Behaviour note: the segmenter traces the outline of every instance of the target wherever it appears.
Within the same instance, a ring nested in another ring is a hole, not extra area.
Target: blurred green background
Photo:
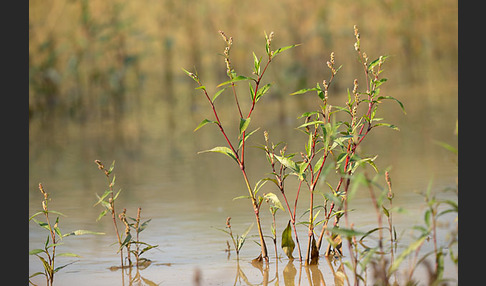
[[[53,117],[65,120],[98,120],[142,111],[147,112],[164,105],[175,106],[177,111],[193,112],[200,102],[199,97],[195,98],[188,92],[192,86],[181,71],[182,67],[192,70],[195,66],[208,87],[225,79],[224,61],[217,53],[223,52],[224,44],[217,31],[222,30],[234,38],[232,53],[233,62],[238,74],[251,74],[252,51],[263,56],[264,32],[275,32],[275,47],[298,43],[303,45],[278,58],[278,67],[272,71],[272,79],[279,82],[279,90],[273,89],[273,96],[282,97],[298,89],[313,86],[329,76],[325,64],[331,51],[335,51],[337,64],[344,64],[335,88],[345,90],[344,86],[350,86],[359,69],[353,49],[354,37],[352,28],[355,23],[360,29],[364,50],[372,58],[385,54],[393,56],[387,64],[386,77],[390,78],[390,84],[404,89],[433,87],[433,92],[428,92],[416,99],[425,105],[440,103],[443,96],[441,88],[448,89],[457,86],[458,45],[457,40],[457,1],[446,0],[408,1],[393,0],[345,1],[299,1],[295,0],[243,1],[217,0],[208,1],[170,0],[143,0],[137,1],[103,0],[29,1],[29,108],[30,120],[49,120]]]

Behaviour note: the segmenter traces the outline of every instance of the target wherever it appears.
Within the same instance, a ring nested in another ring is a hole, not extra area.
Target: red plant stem
[[[363,140],[372,128],[371,124],[372,123],[368,122],[368,127],[363,136],[364,124],[362,126],[358,134],[359,139],[356,143],[352,143],[351,138],[349,141],[346,159],[343,171],[346,172],[348,168],[350,159],[355,153],[358,146]],[[324,233],[327,227],[328,220],[329,220],[333,210],[335,206],[335,202],[332,202],[329,210],[326,215],[326,220],[321,231],[317,244],[317,248],[320,249]],[[370,94],[368,90],[369,107],[368,105],[367,117],[369,118],[371,114],[374,103],[372,102]],[[344,181],[344,177],[341,177],[336,188],[336,192],[339,191],[343,181]],[[346,195],[349,187],[350,181],[350,177],[346,181],[345,191]],[[347,209],[347,200],[345,200],[345,209]],[[339,220],[337,217],[334,225],[336,225]],[[347,174],[350,175],[350,170]]]
[[[241,133],[242,139],[242,146],[241,159],[240,157],[227,136],[222,125],[213,102],[211,100],[205,88],[203,88],[204,93],[211,107],[216,120],[216,122],[219,128],[230,148],[234,154],[237,161],[241,170],[251,198],[252,202],[253,209],[255,213],[262,251],[261,252],[262,257],[268,262],[268,255],[266,245],[264,239],[260,221],[259,212],[259,206],[250,185],[245,169],[244,161],[245,132]],[[262,73],[256,81],[255,93],[253,96],[252,104],[250,110],[246,119],[250,118],[252,112],[254,108],[256,101],[256,95],[258,90],[259,84],[268,66],[271,61],[270,57]],[[235,89],[234,91],[235,97],[241,117],[241,111],[237,99]],[[203,85],[198,81],[199,86]]]
[[[239,103],[237,96],[236,90],[235,89],[235,85],[233,81],[231,84],[232,88],[236,103],[239,114],[241,118],[243,117]]]

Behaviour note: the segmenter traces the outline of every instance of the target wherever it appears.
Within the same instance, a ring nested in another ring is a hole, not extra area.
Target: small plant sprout
[[[272,216],[272,223],[271,228],[272,236],[271,238],[274,243],[275,257],[277,261],[278,259],[277,244],[276,223],[275,216],[276,218],[276,213],[280,208],[280,210],[284,210],[284,209],[280,201],[277,196],[273,193],[268,193],[264,195],[265,200],[269,206],[269,210]]]
[[[49,210],[49,193],[46,192],[42,184],[39,182],[39,189],[43,196],[42,205],[43,210],[36,213],[29,218],[29,221],[33,221],[42,228],[46,229],[49,233],[43,248],[34,249],[29,252],[29,255],[36,255],[42,263],[44,270],[43,272],[37,272],[29,276],[29,283],[35,285],[30,279],[39,275],[44,275],[46,279],[46,285],[53,285],[54,277],[55,273],[74,262],[72,262],[56,267],[56,257],[80,257],[79,255],[72,253],[60,253],[56,252],[58,246],[63,245],[63,239],[70,236],[75,236],[89,234],[104,234],[104,233],[85,230],[77,230],[62,234],[59,224],[59,216],[66,216],[63,214],[54,210]],[[40,221],[35,218],[41,215],[44,215],[45,221]],[[57,215],[53,225],[51,220],[50,215]]]
[[[258,234],[260,239],[261,253],[255,260],[260,261],[264,260],[268,263],[268,254],[260,219],[260,207],[263,200],[257,193],[263,182],[259,181],[254,188],[252,188],[246,170],[245,152],[248,138],[259,129],[247,133],[251,120],[251,116],[258,101],[269,91],[272,84],[268,83],[263,86],[262,81],[268,67],[274,58],[280,53],[297,45],[288,46],[274,50],[272,50],[271,46],[274,35],[273,31],[270,35],[265,34],[265,42],[266,62],[263,66],[262,58],[258,58],[253,52],[254,61],[253,68],[253,77],[238,75],[232,66],[230,58],[230,50],[233,44],[233,38],[228,36],[222,31],[219,32],[226,44],[223,54],[226,68],[226,72],[229,80],[222,83],[216,87],[224,87],[219,90],[211,97],[202,82],[197,73],[193,73],[183,69],[185,73],[197,83],[197,88],[203,92],[211,108],[215,120],[204,119],[195,129],[195,131],[208,124],[215,124],[224,138],[226,146],[219,146],[199,153],[210,152],[222,153],[232,159],[239,168],[242,174],[251,202],[256,222]],[[238,122],[234,122],[234,125],[239,127],[239,134],[236,140],[231,140],[226,132],[218,114],[215,103],[216,99],[230,86],[235,100],[236,110],[240,118]],[[249,82],[250,102],[250,107],[248,111],[244,113],[240,105],[236,87],[237,83],[244,82]]]
[[[100,204],[105,208],[100,214],[97,219],[98,222],[103,216],[110,212],[112,218],[112,222],[119,247],[118,252],[120,252],[120,257],[121,267],[124,268],[123,249],[122,237],[120,234],[116,220],[117,216],[115,206],[115,202],[121,192],[121,188],[115,195],[114,192],[114,188],[116,177],[115,175],[111,176],[115,166],[115,161],[113,161],[109,169],[106,169],[102,162],[99,160],[95,160],[99,170],[103,172],[106,177],[108,185],[108,189],[105,191],[101,197],[96,194],[98,201],[93,206]],[[108,201],[104,200],[108,198]]]
[[[128,211],[124,208],[122,212],[118,214],[118,218],[123,224],[125,226],[124,235],[120,234],[116,220],[117,216],[115,208],[115,202],[121,192],[121,188],[115,195],[113,189],[115,182],[115,175],[111,176],[113,172],[115,164],[114,160],[109,169],[105,168],[101,161],[95,159],[95,162],[100,170],[107,176],[108,188],[101,197],[97,195],[98,200],[94,206],[100,204],[105,208],[98,217],[97,221],[99,220],[108,213],[111,214],[118,245],[118,252],[120,253],[121,269],[134,266],[132,259],[132,254],[135,258],[135,267],[147,267],[151,263],[149,259],[141,258],[143,254],[152,249],[158,247],[158,245],[151,245],[140,240],[140,234],[147,226],[151,219],[141,222],[141,207],[138,208],[136,218],[126,216]],[[126,257],[124,257],[123,252],[124,247],[126,251]],[[135,232],[135,236],[131,235],[133,230]],[[107,197],[109,201],[105,201]],[[125,259],[127,263],[125,265]]]
[[[147,266],[150,264],[150,260],[141,257],[143,254],[152,249],[158,247],[158,245],[151,245],[147,243],[140,240],[140,233],[145,230],[147,226],[151,219],[141,222],[141,208],[139,207],[137,211],[137,218],[128,217],[133,223],[129,223],[125,218],[125,221],[128,225],[129,228],[133,230],[136,234],[134,239],[130,234],[131,239],[127,240],[126,238],[124,244],[127,249],[127,253],[131,253],[135,256],[136,262],[137,267],[143,266]],[[131,248],[132,244],[136,248],[134,249]],[[131,266],[131,261],[129,257],[129,262]],[[125,214],[125,208],[124,211]]]
[[[241,236],[239,235],[234,236],[233,233],[231,223],[231,217],[227,217],[226,222],[226,229],[215,228],[229,235],[231,239],[232,240],[236,255],[238,260],[240,251],[244,244],[248,235],[254,224],[253,222],[244,232]],[[228,252],[230,249],[230,247],[228,242],[227,241],[228,247]]]

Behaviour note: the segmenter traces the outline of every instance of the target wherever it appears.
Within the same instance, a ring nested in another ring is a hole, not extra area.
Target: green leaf
[[[368,66],[368,70],[370,70],[374,67],[379,64],[380,61],[380,57],[376,59],[371,62]],[[389,56],[381,56],[382,62],[383,64],[385,61]]]
[[[121,191],[121,189],[119,189],[119,190],[115,195],[113,198],[113,201],[115,201],[119,195]]]
[[[54,225],[54,230],[57,235],[62,239],[62,237],[63,237],[61,232],[58,226],[57,227],[59,220],[59,216],[58,218],[57,216],[56,221]]]
[[[254,71],[256,75],[259,75],[260,73],[260,65],[262,58],[261,56],[259,60],[258,58],[254,52],[253,51],[254,63]]]
[[[132,237],[130,233],[128,233],[126,237],[122,243],[121,244],[118,251],[120,251],[122,248],[130,243]]]
[[[51,213],[59,215],[66,217],[67,216],[62,213],[57,211],[51,210],[49,210],[48,213]]]
[[[63,235],[62,237],[72,236],[76,236],[90,234],[98,235],[102,235],[106,234],[102,232],[97,232],[86,230],[76,230],[71,232],[70,232]]]
[[[389,210],[387,209],[386,208],[383,204],[382,207],[384,213],[388,218],[389,216]]]
[[[202,120],[201,123],[192,131],[194,132],[201,128],[207,124],[209,123],[213,123],[217,124],[217,122],[215,121],[213,121],[206,119]]]
[[[36,213],[29,218],[29,222],[30,221],[35,217],[41,214],[42,214],[46,213],[44,211],[40,211]]]
[[[199,83],[197,75],[186,70],[187,69],[182,68],[183,71],[196,82]]]
[[[316,121],[310,121],[299,126],[296,128],[300,128],[305,127],[311,125],[322,124],[326,124],[326,122],[318,120]]]
[[[287,226],[282,233],[282,239],[281,246],[284,252],[290,260],[294,258],[292,254],[294,249],[295,249],[295,243],[292,237],[291,223],[290,219]]]
[[[386,123],[378,123],[374,125],[373,126],[373,127],[377,127],[382,126],[388,127],[394,130],[400,131],[400,129],[396,126],[392,124]]]
[[[249,133],[245,133],[244,139],[245,141],[253,134],[261,128],[258,128],[253,131]],[[243,140],[240,137],[238,148],[239,150],[242,146]]]
[[[29,255],[35,255],[41,253],[45,253],[45,250],[41,249],[34,249],[30,251],[29,250]]]
[[[458,149],[444,142],[439,141],[435,140],[434,139],[434,143],[440,146],[456,155],[458,155]]]
[[[73,262],[68,263],[64,265],[57,267],[53,272],[55,273],[69,265],[74,263],[77,261],[73,261]]]
[[[235,155],[232,150],[227,147],[215,147],[209,150],[206,150],[198,152],[198,154],[209,152],[216,152],[221,153],[226,155],[234,160],[238,163],[238,160],[237,160]]]
[[[238,251],[241,249],[245,241],[248,234],[252,228],[254,224],[255,223],[252,223],[239,238],[237,243],[237,247]]]
[[[61,253],[57,254],[56,252],[56,257],[59,256],[75,257],[82,257],[78,255],[73,253]]]
[[[287,226],[282,233],[282,237],[281,246],[283,250],[289,259],[293,259],[293,255],[292,254],[295,247],[295,242],[293,241],[292,234],[291,226],[291,222],[290,219]]]
[[[327,230],[334,234],[337,234],[349,238],[353,236],[360,236],[366,234],[365,232],[359,231],[352,229],[336,227],[331,227],[333,228],[328,228]]]
[[[45,273],[41,272],[37,272],[29,276],[29,278],[32,278],[39,275],[44,275],[45,277]]]
[[[258,90],[256,95],[255,98],[255,102],[259,102],[257,101],[266,93],[267,93],[271,85],[270,83],[269,83],[265,85]]]
[[[278,54],[282,52],[291,48],[292,48],[302,45],[300,44],[295,44],[293,45],[286,46],[284,47],[276,49],[278,50],[273,51],[272,56],[273,57],[274,57]]]
[[[114,170],[115,164],[115,160],[113,160],[112,164],[111,164],[109,169],[108,170],[108,174],[112,174],[110,173]]]
[[[39,221],[33,218],[32,220],[34,220],[34,222],[35,222],[40,226],[44,228],[49,231],[50,231],[50,229],[48,223]]]
[[[217,87],[220,87],[228,84],[233,83],[240,81],[249,80],[254,80],[254,79],[250,77],[242,76],[241,75],[236,77],[231,80],[224,82],[218,85]]]
[[[102,211],[96,220],[97,221],[98,221],[104,216],[105,216],[108,211],[108,209],[106,209]]]
[[[255,187],[253,191],[254,195],[256,196],[256,195],[260,189],[268,180],[264,179],[260,179],[255,185]]]
[[[278,156],[279,155],[274,155],[281,164],[288,168],[297,173],[299,173],[299,166],[293,161],[288,157]]]
[[[224,88],[216,92],[212,99],[212,102],[214,102],[219,95],[224,91],[225,91],[226,88]]]
[[[36,255],[42,262],[45,270],[47,274],[48,273],[52,273],[53,270],[49,263],[45,260],[42,256]]]
[[[264,198],[269,201],[276,207],[282,210],[284,210],[283,206],[276,195],[273,193],[268,193],[264,195]]]
[[[378,87],[387,81],[387,79],[385,78],[381,78],[383,79],[376,80],[374,81],[375,87],[376,88]]]
[[[140,251],[139,255],[141,255],[151,249],[158,247],[160,245],[150,245],[146,247]]]
[[[422,236],[417,240],[409,245],[396,259],[390,267],[388,271],[390,275],[397,270],[399,266],[408,255],[410,254],[423,244],[424,240],[428,237],[426,236]]]
[[[291,95],[297,95],[305,93],[309,91],[321,91],[321,89],[319,88],[306,88],[299,90],[290,94]]]
[[[147,220],[141,224],[141,227],[140,225],[138,231],[139,233],[141,232],[146,228],[148,224],[151,220],[152,219],[149,219]]]
[[[381,96],[377,98],[378,101],[384,99],[390,99],[395,101],[399,104],[401,108],[403,113],[406,114],[406,112],[404,108],[404,104],[403,106],[402,102],[391,96]]]
[[[241,136],[246,130],[250,123],[251,119],[250,117],[246,118],[248,119],[240,118],[239,131],[239,137],[237,138],[241,138]]]
[[[251,197],[247,195],[242,195],[244,196],[239,196],[232,199],[233,201],[236,200],[245,198],[246,199],[250,199]]]
[[[308,117],[314,115],[319,114],[319,112],[315,111],[311,112],[305,112],[300,116],[296,119],[299,119],[304,117]]]
[[[100,198],[96,193],[96,195],[98,199],[98,200],[93,206],[93,207],[97,205],[103,201],[111,192],[112,194],[112,191],[110,190],[106,190],[102,196]]]

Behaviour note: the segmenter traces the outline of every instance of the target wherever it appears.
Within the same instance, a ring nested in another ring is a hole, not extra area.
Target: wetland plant
[[[303,121],[297,129],[304,133],[303,151],[291,153],[287,152],[287,143],[281,142],[275,144],[269,140],[269,132],[264,131],[265,143],[259,147],[264,153],[272,171],[252,186],[248,177],[245,156],[248,138],[259,129],[249,130],[252,112],[261,98],[268,92],[271,84],[263,84],[263,77],[274,57],[281,52],[297,46],[293,45],[273,50],[271,44],[274,34],[265,35],[266,62],[253,53],[253,76],[237,75],[231,64],[230,51],[234,39],[219,31],[226,44],[223,54],[228,80],[218,85],[214,94],[210,94],[197,73],[184,70],[198,85],[196,89],[201,90],[208,102],[214,119],[203,119],[194,132],[208,124],[216,125],[224,139],[225,144],[202,152],[214,152],[221,153],[232,159],[241,171],[248,194],[234,199],[250,198],[260,241],[261,253],[254,261],[268,261],[268,253],[261,224],[260,209],[263,201],[268,202],[273,221],[271,225],[272,239],[277,246],[277,228],[275,216],[278,209],[286,210],[290,219],[281,236],[281,247],[289,259],[293,259],[293,251],[297,248],[299,260],[307,265],[317,264],[323,243],[327,241],[328,245],[324,252],[325,257],[339,257],[343,255],[343,242],[347,242],[349,259],[343,263],[353,272],[355,285],[368,282],[367,269],[372,269],[375,282],[389,286],[393,277],[397,282],[397,269],[407,256],[418,251],[429,235],[434,243],[434,250],[419,260],[417,264],[430,255],[435,256],[435,267],[431,267],[432,281],[440,281],[443,268],[443,258],[444,248],[437,246],[437,218],[449,212],[457,212],[457,203],[450,201],[439,201],[428,191],[425,196],[428,208],[425,214],[425,227],[414,227],[422,234],[401,253],[397,253],[398,237],[393,221],[393,213],[402,212],[401,208],[394,207],[390,173],[380,171],[374,162],[378,155],[364,154],[360,147],[372,130],[382,126],[399,131],[397,126],[386,122],[378,116],[381,103],[387,100],[395,101],[405,115],[404,106],[399,100],[380,91],[387,79],[382,77],[387,56],[380,56],[372,59],[362,50],[359,29],[354,26],[356,56],[363,73],[363,77],[356,77],[348,90],[343,106],[331,105],[329,99],[331,91],[330,87],[342,66],[336,65],[334,51],[326,63],[331,75],[314,87],[298,90],[290,95],[299,95],[314,91],[320,103],[317,110],[306,112],[297,117]],[[360,188],[368,191],[377,219],[377,226],[368,230],[360,230],[349,220],[349,202]],[[230,138],[220,117],[216,105],[217,98],[225,92],[233,94],[234,110],[240,119],[233,123],[239,130],[237,138]],[[307,220],[297,222],[297,207],[301,189],[309,193],[308,209],[301,216],[308,216]],[[237,86],[244,82],[249,84],[249,110],[245,113],[241,107]],[[226,232],[231,238],[238,256],[250,228],[241,236],[234,236],[228,218]],[[307,228],[307,246],[302,252],[297,229],[300,224]],[[258,194],[262,187],[268,181],[273,182],[279,191],[279,196],[272,193]],[[289,191],[285,183],[290,177],[297,180],[295,192]],[[438,205],[449,205],[449,209],[439,211]],[[385,187],[378,184],[378,178],[384,178]],[[370,177],[368,171],[374,171],[377,175]],[[451,252],[451,257],[457,261],[457,256]],[[451,246],[458,240],[451,239]]]
[[[224,139],[226,146],[220,146],[201,152],[216,152],[224,154],[233,160],[240,170],[242,174],[248,192],[248,196],[243,196],[250,199],[255,217],[257,229],[260,241],[261,253],[255,260],[261,261],[263,259],[268,263],[268,254],[260,219],[260,207],[265,198],[257,193],[265,182],[262,180],[258,181],[253,188],[247,174],[245,157],[246,145],[247,139],[259,129],[247,132],[251,120],[251,116],[258,101],[269,91],[271,84],[269,83],[263,85],[263,78],[270,64],[278,54],[297,45],[291,45],[273,50],[271,45],[274,35],[272,31],[268,36],[265,32],[265,40],[266,62],[262,62],[263,58],[253,53],[254,62],[253,67],[253,76],[249,77],[237,74],[231,63],[230,56],[230,52],[233,42],[233,38],[226,35],[223,31],[219,31],[226,44],[223,54],[226,67],[226,74],[230,79],[218,85],[219,90],[211,96],[197,73],[190,72],[184,69],[184,72],[196,82],[198,86],[196,89],[201,89],[211,108],[215,120],[204,119],[194,130],[195,131],[209,123],[217,126]],[[239,133],[238,137],[232,140],[229,137],[220,118],[215,104],[216,100],[225,90],[230,90],[234,96],[235,110],[238,112],[239,120],[232,123],[238,127]],[[239,103],[240,98],[238,95],[237,84],[241,82],[248,82],[250,97],[244,97],[250,100],[250,107],[248,111],[244,113]]]
[[[141,255],[151,249],[158,247],[158,245],[151,245],[145,242],[139,240],[139,235],[146,228],[151,219],[141,222],[141,209],[139,206],[136,218],[130,217],[127,218],[126,209],[117,215],[115,206],[115,202],[121,191],[121,189],[114,193],[114,189],[116,177],[113,173],[115,165],[115,161],[113,161],[109,169],[106,169],[102,162],[96,159],[95,162],[107,178],[108,188],[101,197],[96,194],[98,201],[93,205],[95,206],[101,204],[105,209],[98,215],[97,222],[108,213],[110,213],[118,245],[118,251],[120,254],[121,269],[128,267],[129,268],[133,266],[132,259],[132,254],[134,255],[136,264],[135,263],[136,268],[140,266],[147,267],[150,263],[149,259],[141,258]],[[120,233],[117,222],[117,218],[125,225],[124,235]],[[135,231],[135,237],[133,237],[131,231]],[[124,265],[125,258],[128,264],[129,265]],[[124,247],[126,251],[126,257],[124,255]],[[128,219],[129,219],[133,222],[129,222]],[[114,267],[116,270],[118,267]]]
[[[66,233],[62,233],[59,224],[59,216],[66,216],[60,212],[53,210],[49,210],[49,202],[51,199],[41,183],[39,183],[39,189],[43,196],[42,205],[43,210],[36,213],[29,218],[29,221],[34,221],[39,226],[47,230],[48,232],[47,238],[43,248],[34,249],[29,251],[29,255],[36,255],[42,263],[44,270],[43,272],[37,272],[29,276],[29,283],[35,285],[30,279],[39,275],[44,275],[46,279],[46,285],[53,285],[55,273],[76,261],[72,262],[56,267],[56,258],[61,256],[68,257],[80,257],[78,254],[64,252],[60,253],[56,252],[58,246],[63,245],[63,239],[70,236],[75,236],[89,234],[105,234],[103,233],[84,230],[77,230]],[[50,215],[57,216],[53,225],[51,220]],[[44,216],[45,220],[42,221],[35,218],[39,216]]]
[[[234,248],[237,256],[237,259],[239,259],[239,253],[245,242],[248,234],[252,228],[254,224],[253,222],[244,232],[241,236],[237,234],[236,233],[236,238],[233,233],[232,228],[230,221],[231,221],[231,217],[227,217],[226,222],[226,229],[222,229],[218,228],[217,229],[229,235],[233,243]],[[229,252],[230,250],[230,246],[228,241],[227,243],[228,247],[227,251]]]

